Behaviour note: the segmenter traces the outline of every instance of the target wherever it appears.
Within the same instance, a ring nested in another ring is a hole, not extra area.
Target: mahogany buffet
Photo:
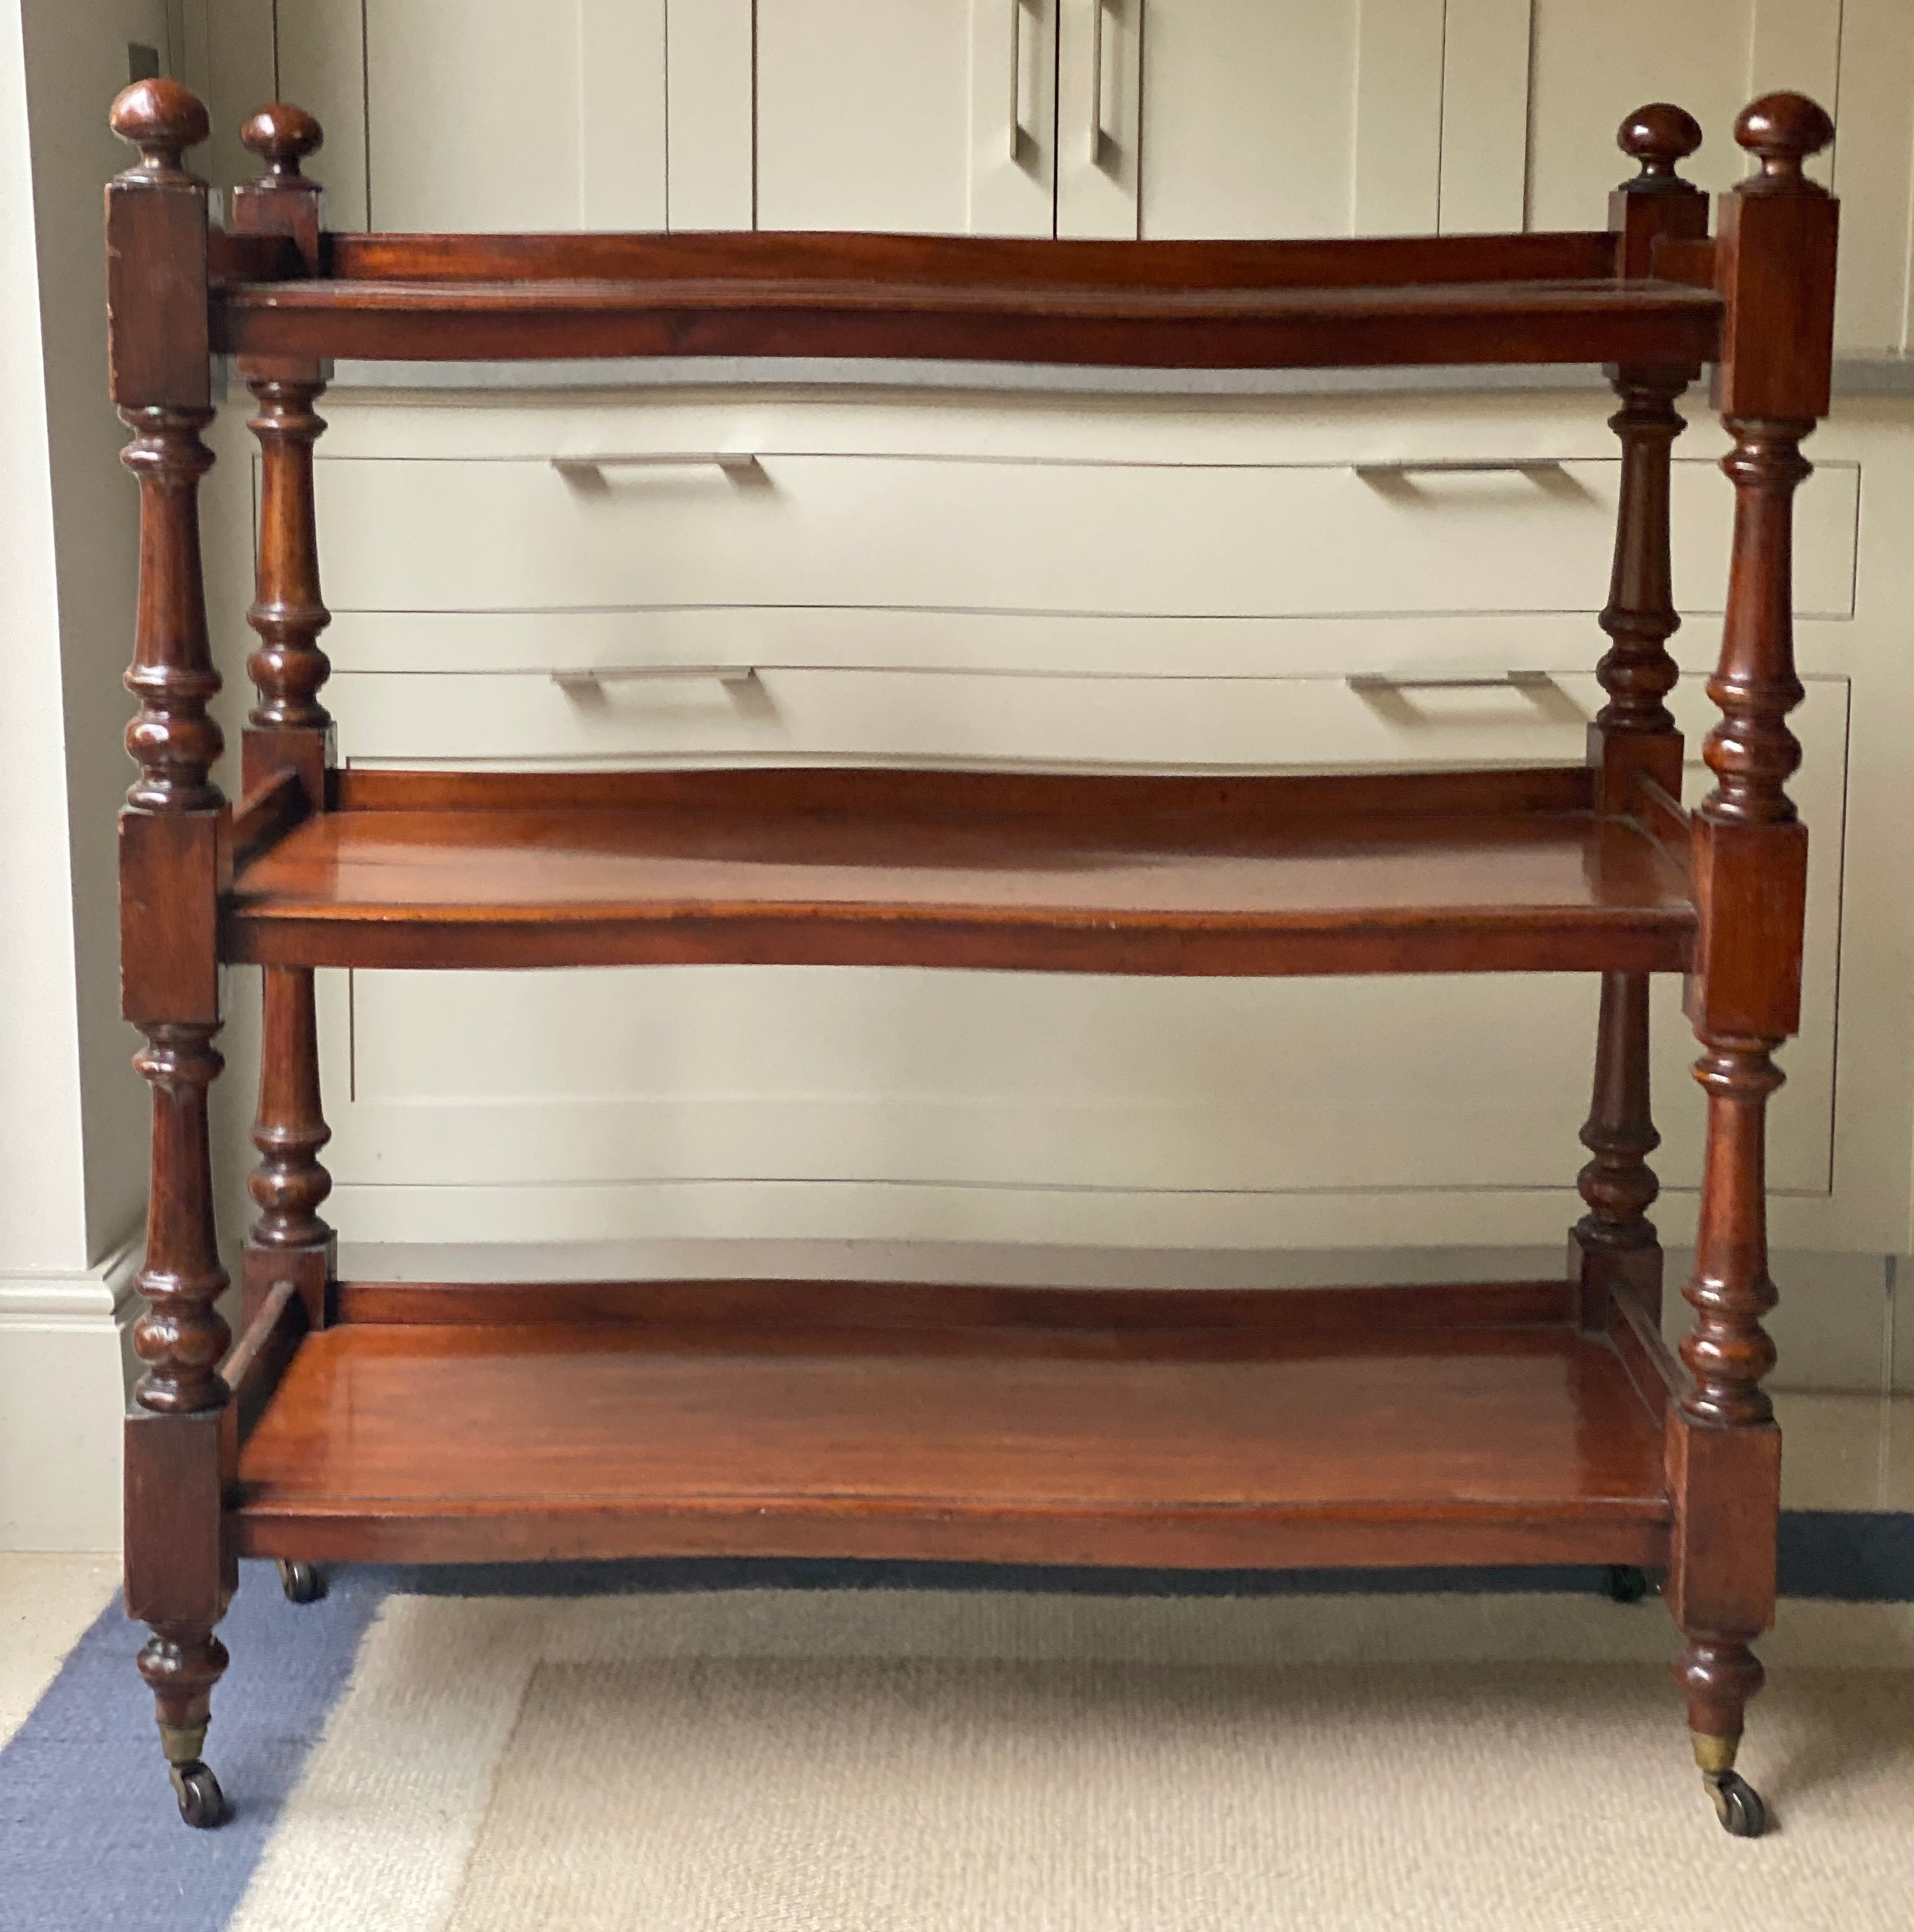
[[[321,230],[312,117],[275,104],[243,130],[264,170],[211,228],[206,185],[182,165],[208,120],[184,88],[152,79],[118,97],[111,125],[141,156],[106,189],[112,382],[142,500],[132,784],[121,820],[124,1007],[152,1092],[151,1210],[127,1456],[126,1592],[182,1815],[202,1827],[226,1815],[204,1745],[238,1556],[278,1558],[289,1595],[315,1594],[320,1564],[739,1554],[1204,1567],[1580,1563],[1664,1571],[1695,1756],[1726,1829],[1758,1834],[1763,1806],[1733,1766],[1774,1602],[1780,1442],[1768,1397],[1763,1119],[1798,1012],[1807,836],[1784,787],[1797,766],[1790,542],[1802,441],[1828,407],[1838,208],[1803,166],[1833,136],[1822,109],[1792,94],[1756,100],[1734,131],[1760,165],[1718,206],[1677,173],[1702,131],[1677,107],[1643,107],[1618,136],[1637,168],[1592,232],[1303,242],[1102,242],[842,235],[361,236]],[[805,769],[555,774],[339,770],[332,763],[312,470],[325,358],[575,358],[656,355],[926,357],[1174,368],[1604,362],[1622,478],[1598,719],[1575,767],[1232,778]],[[1564,1280],[1404,1289],[1096,1292],[764,1281],[453,1284],[338,1280],[316,1053],[315,968],[524,968],[668,962],[842,964],[1170,975],[1572,971],[1601,976],[1582,1199]],[[1736,513],[1705,801],[1682,808],[1668,512],[1677,399],[1712,364]],[[215,356],[230,356],[255,400],[261,478],[250,712],[234,805],[221,794],[196,513]],[[1682,974],[1708,1113],[1691,1325],[1676,1358],[1663,1347],[1648,1084],[1648,975]],[[222,1318],[207,1120],[224,962],[263,968],[264,1049],[239,1337]]]

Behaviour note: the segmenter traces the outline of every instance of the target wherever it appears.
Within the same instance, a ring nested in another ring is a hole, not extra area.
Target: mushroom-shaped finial
[[[109,122],[113,133],[140,149],[144,172],[157,176],[182,173],[182,158],[186,150],[206,140],[211,128],[206,108],[188,88],[169,78],[154,77],[137,82],[119,92],[110,110]]]
[[[1677,164],[1701,146],[1703,131],[1694,118],[1672,103],[1651,103],[1636,110],[1622,121],[1616,137],[1618,147],[1640,164],[1640,174],[1622,185],[1625,191],[1635,194],[1697,192],[1676,174]]]
[[[243,145],[267,164],[263,184],[300,178],[302,160],[321,148],[323,133],[316,118],[305,110],[290,104],[271,103],[247,119],[240,132]]]
[[[1808,181],[1802,171],[1805,158],[1824,149],[1834,137],[1832,119],[1820,105],[1808,97],[1787,92],[1763,95],[1744,108],[1735,124],[1735,137],[1738,144],[1760,158],[1762,172],[1740,184],[1742,193],[1821,193],[1818,184]]]

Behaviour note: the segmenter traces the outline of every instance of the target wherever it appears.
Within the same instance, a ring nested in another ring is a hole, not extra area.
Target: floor
[[[58,1670],[62,1662],[119,1586],[118,1554],[0,1552],[0,1745],[20,1727]]]
[[[1858,1395],[1780,1393],[1776,1398],[1786,1442],[1784,1501],[1796,1510],[1914,1510],[1914,1394],[1883,1399]],[[16,1730],[58,1670],[61,1662],[118,1586],[118,1558],[112,1554],[0,1553],[0,1744]]]
[[[898,1932],[989,1922],[1006,1900],[1055,1932],[1175,1922],[1234,1932],[1268,1924],[1269,1885],[1300,1885],[1290,1923],[1396,1924],[1438,1894],[1481,1932],[1534,1932],[1531,1894],[1574,1894],[1609,1923],[1666,1900],[1670,1874],[1706,1878],[1670,1932],[1706,1932],[1726,1898],[1750,1932],[1900,1932],[1914,1852],[1902,1829],[1914,1778],[1914,1590],[1854,1588],[1822,1535],[1832,1511],[1886,1532],[1892,1576],[1906,1578],[1914,1508],[1914,1399],[1780,1394],[1796,1581],[1762,1651],[1774,1676],[1748,1766],[1785,1821],[1751,1862],[1706,1817],[1670,1713],[1666,1616],[1508,1579],[1485,1594],[1367,1595],[1103,1594],[1088,1574],[1059,1591],[998,1576],[931,1586],[776,1588],[554,1573],[342,1570],[323,1604],[288,1606],[267,1564],[252,1564],[226,1624],[234,1653],[219,1756],[238,1804],[233,1822],[210,1838],[178,1826],[130,1664],[142,1634],[115,1612],[116,1556],[0,1553],[0,1837],[14,1854],[8,1885],[29,1926],[134,1922],[159,1887],[178,1932],[322,1932],[343,1920],[398,1932],[732,1932],[772,1922],[860,1932],[878,1906]],[[1522,1808],[1570,1735],[1604,1798],[1582,1869],[1564,1856],[1547,1807]],[[112,1839],[18,1828],[50,1775],[123,1821]],[[1391,1778],[1396,1861],[1378,1866],[1363,1823]],[[1606,1842],[1660,1847],[1624,1899]],[[763,1842],[711,1864],[723,1820],[758,1816]],[[1026,1796],[1044,1814],[1076,1849],[1030,1837]],[[1400,1868],[1408,1890],[1372,1898],[1377,1874]],[[1273,1779],[1298,1796],[1274,1810],[1262,1801]],[[1192,1864],[1198,1827],[1222,1836]]]

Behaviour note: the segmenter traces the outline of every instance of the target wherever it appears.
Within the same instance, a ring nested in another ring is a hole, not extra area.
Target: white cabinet
[[[1601,223],[1606,194],[1629,170],[1613,143],[1621,118],[1649,99],[1674,100],[1698,116],[1707,139],[1687,172],[1712,191],[1744,172],[1731,127],[1748,99],[1779,86],[1809,92],[1837,112],[1839,146],[1814,166],[1844,200],[1839,340],[1850,353],[1902,350],[1910,344],[1909,236],[1914,205],[1914,8],[1894,0],[564,0],[533,9],[516,0],[182,0],[207,52],[191,70],[212,88],[218,129],[208,161],[220,184],[250,171],[232,130],[273,86],[316,112],[328,133],[320,166],[332,226],[395,229],[818,229],[1093,236],[1298,236],[1586,228]]]
[[[456,411],[340,401],[318,466],[339,748],[353,764],[555,767],[840,761],[1244,770],[1574,762],[1594,709],[1616,467],[1600,398],[1271,400],[1196,412],[1049,400],[980,404],[720,394]],[[1264,982],[733,968],[330,979],[326,1083],[340,1224],[356,1240],[539,1242],[754,1235],[1330,1250],[1549,1243],[1574,1216],[1595,994],[1586,976]],[[1844,869],[1852,679],[1879,675],[1856,640],[1855,547],[1868,538],[1857,448],[1832,436],[1798,507],[1805,763],[1793,789],[1815,837],[1803,1019],[1772,1143],[1776,1208],[1797,1245],[1844,1246],[1888,1213],[1906,1177],[1861,1174],[1886,1058],[1836,1024],[1837,993],[1865,983],[1896,898],[1876,854],[1868,888]],[[1673,514],[1690,795],[1709,782],[1696,754],[1714,713],[1696,674],[1714,655],[1732,492],[1712,460],[1720,439],[1698,404],[1678,466]],[[1670,1240],[1683,1238],[1701,1145],[1691,1041],[1672,980],[1657,988],[1656,1052]],[[646,455],[752,451],[752,464],[634,463],[581,478],[551,463],[594,448]],[[1418,472],[1433,450],[1511,460],[1490,472]],[[1540,671],[1499,688],[1414,688],[1420,677]],[[1408,688],[1349,685],[1356,672],[1409,674]],[[753,667],[748,681],[645,673]]]
[[[1530,139],[1526,184],[1529,226],[1540,230],[1586,227],[1618,175],[1613,134],[1623,116],[1649,99],[1676,101],[1695,116],[1706,132],[1702,148],[1682,167],[1684,176],[1714,193],[1728,188],[1746,172],[1746,157],[1732,138],[1734,118],[1755,95],[1783,87],[1810,94],[1833,110],[1837,104],[1843,0],[1712,0],[1672,6],[1665,0],[1605,0],[1597,8],[1582,0],[1533,0],[1534,27],[1529,92]],[[1827,157],[1810,165],[1826,179]]]
[[[326,184],[330,226],[428,232],[662,228],[665,222],[665,0],[565,0],[530,9],[518,0],[276,0],[279,90],[319,115],[328,140],[316,173]]]
[[[674,229],[847,230],[1046,236],[1054,232],[1056,0],[670,0],[670,225]]]
[[[1504,65],[1507,43],[1526,44],[1526,8],[1485,7],[1481,0],[1063,0],[1058,92],[1058,232],[1068,235],[1160,237],[1312,236],[1436,232],[1448,152],[1508,143],[1512,119],[1519,166],[1521,86],[1496,111],[1496,128],[1444,112],[1451,93],[1482,105],[1484,59]],[[1480,34],[1450,62],[1444,49],[1453,16],[1504,14],[1502,34]],[[1520,224],[1519,197],[1499,225]]]
[[[1462,472],[1361,461],[1139,464],[836,452],[787,446],[718,462],[696,452],[628,450],[603,468],[533,456],[470,464],[427,458],[319,459],[316,494],[332,554],[326,592],[342,628],[352,613],[536,611],[556,638],[574,613],[747,608],[762,611],[838,609],[1244,618],[1596,611],[1606,596],[1620,469],[1617,458],[1529,460]],[[1799,512],[1795,578],[1799,615],[1840,617],[1851,612],[1859,474],[1838,460],[1825,465]],[[1732,499],[1714,464],[1699,453],[1676,464],[1676,594],[1692,612],[1719,610],[1726,575]]]
[[[1054,0],[757,0],[754,61],[756,226],[763,230],[841,229],[1046,235],[1052,232]]]

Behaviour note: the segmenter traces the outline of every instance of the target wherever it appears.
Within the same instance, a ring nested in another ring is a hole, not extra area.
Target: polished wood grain
[[[319,640],[330,620],[320,590],[313,470],[314,445],[326,426],[314,406],[324,386],[315,380],[291,380],[276,375],[254,375],[248,383],[259,406],[248,424],[260,445],[260,510],[254,598],[246,616],[259,640],[247,664],[257,700],[248,714],[242,764],[244,782],[249,790],[284,768],[296,771],[313,808],[324,808],[330,717],[320,697],[332,667]]]
[[[248,792],[233,808],[230,827],[230,845],[235,863],[240,865],[280,840],[310,808],[300,773],[286,767],[275,770],[263,784]]]
[[[244,233],[214,229],[208,232],[208,269],[209,288],[249,281],[280,281],[298,274],[304,268],[296,242],[290,235]]]
[[[242,143],[266,164],[256,181],[236,187],[232,195],[232,226],[236,234],[280,236],[292,244],[298,272],[310,275],[322,272],[321,185],[304,175],[304,164],[323,144],[323,132],[316,118],[293,104],[272,103],[248,118],[241,129]],[[230,269],[224,280],[259,279],[235,274]]]
[[[956,1283],[702,1279],[684,1281],[489,1282],[347,1281],[336,1285],[340,1321],[518,1327],[529,1323],[641,1322],[680,1329],[854,1329],[873,1337],[881,1330],[961,1330],[1012,1348],[1031,1347],[1036,1332],[1098,1331],[1100,1347],[1158,1349],[1166,1330],[1189,1336],[1268,1332],[1273,1316],[1268,1290],[1038,1288]],[[1562,1326],[1576,1319],[1576,1302],[1570,1283],[1558,1280],[1283,1290],[1280,1327],[1286,1341],[1436,1328]]]
[[[1393,1334],[1376,1324],[1291,1337],[1280,1292],[1264,1297],[1264,1323],[1156,1330],[1146,1352],[1120,1328],[915,1330],[659,1324],[344,1324],[307,1340],[242,1453],[233,1526],[243,1550],[283,1555],[664,1554],[717,1550],[1097,1562],[1427,1560],[1431,1530],[1470,1554],[1654,1550],[1668,1516],[1658,1425],[1606,1343],[1562,1327],[1432,1328]]]
[[[1618,132],[1617,145],[1639,164],[1639,173],[1610,196],[1610,225],[1617,236],[1616,272],[1625,278],[1652,277],[1660,272],[1661,248],[1670,244],[1696,244],[1707,236],[1708,198],[1679,175],[1679,164],[1702,145],[1702,130],[1690,115],[1670,103],[1646,105],[1625,118]]]
[[[1612,364],[1607,372],[1622,406],[1609,421],[1622,446],[1622,470],[1609,598],[1598,620],[1610,642],[1596,670],[1606,698],[1588,734],[1598,809],[1640,813],[1644,788],[1663,797],[1679,796],[1684,746],[1665,701],[1679,674],[1666,645],[1681,622],[1673,602],[1670,530],[1671,450],[1685,425],[1675,406],[1694,371]],[[1592,1157],[1577,1178],[1587,1211],[1570,1231],[1570,1252],[1580,1283],[1582,1321],[1597,1333],[1608,1329],[1618,1292],[1658,1312],[1662,1298],[1662,1256],[1657,1231],[1646,1216],[1660,1190],[1647,1158],[1660,1143],[1650,1105],[1649,986],[1646,974],[1608,971],[1602,977],[1591,1111],[1580,1136]],[[1652,104],[1623,122],[1617,143],[1640,164],[1640,174],[1610,197],[1610,224],[1618,236],[1618,272],[1623,275],[1651,274],[1658,244],[1706,235],[1708,200],[1678,175],[1679,164],[1700,146],[1702,131],[1690,116],[1670,104]],[[1670,856],[1682,850],[1656,812],[1643,829]]]
[[[1004,816],[1068,821],[1136,815],[1209,825],[1228,818],[1328,820],[1352,815],[1433,818],[1591,811],[1596,792],[1590,772],[1579,766],[1547,766],[1474,770],[1233,776],[1077,771],[1066,774],[868,766],[568,772],[340,770],[332,774],[331,803],[350,812],[664,810],[702,814],[732,809],[766,818],[911,814],[964,824]]]
[[[268,966],[262,973],[262,1031],[258,1109],[250,1137],[260,1158],[248,1185],[259,1212],[248,1233],[244,1258],[244,1300],[249,1318],[279,1287],[290,1286],[301,1296],[310,1326],[324,1326],[335,1260],[334,1232],[319,1213],[331,1191],[332,1181],[319,1157],[332,1136],[322,1112],[314,976],[309,968]]]
[[[116,97],[108,118],[115,134],[139,150],[140,163],[115,177],[105,190],[109,387],[113,401],[122,410],[194,410],[208,407],[211,398],[206,185],[184,168],[183,155],[209,136],[206,109],[187,88],[164,76],[137,82]]]
[[[1768,1266],[1765,1160],[1766,1107],[1782,1079],[1772,1054],[1798,1026],[1807,836],[1785,788],[1801,757],[1786,718],[1803,694],[1794,663],[1792,623],[1792,504],[1809,470],[1798,445],[1829,405],[1838,209],[1829,195],[1804,173],[1804,161],[1832,140],[1832,123],[1813,101],[1780,94],[1753,102],[1736,122],[1736,138],[1761,166],[1723,200],[1716,259],[1718,281],[1729,304],[1715,396],[1734,445],[1722,465],[1736,488],[1735,525],[1720,656],[1708,690],[1723,713],[1702,753],[1717,784],[1694,814],[1694,871],[1698,915],[1696,958],[1685,1003],[1702,1049],[1695,1072],[1708,1097],[1707,1131],[1694,1271],[1683,1292],[1696,1317],[1679,1352],[1692,1379],[1669,1413],[1668,1464],[1678,1504],[1668,1588],[1670,1606],[1688,1642],[1675,1673],[1686,1695],[1698,1762],[1715,1784],[1732,1768],[1747,1702],[1763,1681],[1751,1641],[1773,1621],[1780,1444],[1762,1379],[1776,1358],[1762,1319],[1777,1299]]]
[[[1606,810],[1628,810],[1637,776],[1647,776],[1671,795],[1679,796],[1684,746],[1665,701],[1678,680],[1678,668],[1667,646],[1682,622],[1673,601],[1670,530],[1671,446],[1686,426],[1674,404],[1688,384],[1684,372],[1617,368],[1611,378],[1623,406],[1609,421],[1622,446],[1622,465],[1610,596],[1598,620],[1610,644],[1596,668],[1607,701],[1597,715],[1591,737],[1592,754],[1602,775],[1598,796]]]
[[[1649,981],[1645,974],[1608,971],[1602,976],[1595,1066],[1590,1113],[1580,1136],[1592,1157],[1579,1174],[1576,1184],[1588,1210],[1571,1230],[1582,1287],[1582,1319],[1597,1330],[1606,1328],[1615,1290],[1624,1283],[1651,1309],[1660,1310],[1663,1262],[1656,1228],[1647,1216],[1660,1190],[1648,1158],[1661,1143],[1650,1107]]]
[[[1716,353],[1722,307],[1712,291],[1648,282],[1501,283],[1343,289],[1209,290],[951,286],[778,280],[616,283],[301,281],[228,286],[213,302],[214,347],[240,356],[446,360],[682,356],[907,357],[1151,368],[1278,368],[1583,362],[1609,358],[1640,364],[1696,364]]]
[[[1365,287],[1445,283],[1599,280],[1617,272],[1617,243],[1612,232],[1298,240],[1126,241],[901,234],[739,232],[508,234],[340,233],[328,236],[325,273],[338,280],[490,282],[783,280],[1107,288],[1124,286],[1168,290]]]
[[[221,1467],[223,1483],[228,1486],[236,1478],[238,1448],[278,1385],[310,1324],[296,1282],[283,1277],[270,1286],[220,1366],[231,1398],[222,1414]]]
[[[333,812],[306,820],[238,873],[226,923],[227,956],[238,960],[361,967],[716,962],[921,964],[1157,974],[1328,973],[1416,970],[1682,969],[1694,920],[1684,879],[1636,825],[1591,813],[1285,817],[1280,782],[1218,783],[1212,813],[1151,811],[1150,782],[1128,808],[1026,815],[994,802],[987,779],[972,787],[976,812],[962,818],[912,808],[904,774],[884,773],[864,808],[854,772],[833,776],[833,808],[806,808],[811,773],[781,772],[792,809],[750,808],[717,796],[693,808]]]
[[[212,460],[200,435],[211,418],[206,190],[182,160],[208,132],[204,108],[184,88],[162,78],[136,84],[114,101],[110,124],[142,157],[109,185],[106,198],[110,388],[134,438],[123,457],[140,485],[140,549],[134,660],[125,680],[140,707],[125,736],[139,772],[120,819],[122,1013],[144,1036],[134,1063],[152,1088],[151,1192],[134,1346],[143,1366],[124,1431],[126,1606],[151,1631],[136,1662],[154,1702],[161,1745],[184,1814],[196,1822],[218,1822],[224,1804],[202,1757],[212,1693],[227,1660],[214,1630],[236,1581],[236,1563],[222,1520],[220,1448],[227,1390],[217,1370],[230,1334],[215,1304],[227,1284],[214,1222],[207,1092],[223,1063],[212,1042],[221,1022],[213,925],[224,866],[225,802],[210,772],[223,741],[208,706],[220,686],[209,652],[200,550],[198,488]]]
[[[1659,1312],[1624,1284],[1611,1296],[1609,1312],[1609,1337],[1642,1400],[1666,1421],[1687,1380],[1685,1372],[1664,1339]]]

